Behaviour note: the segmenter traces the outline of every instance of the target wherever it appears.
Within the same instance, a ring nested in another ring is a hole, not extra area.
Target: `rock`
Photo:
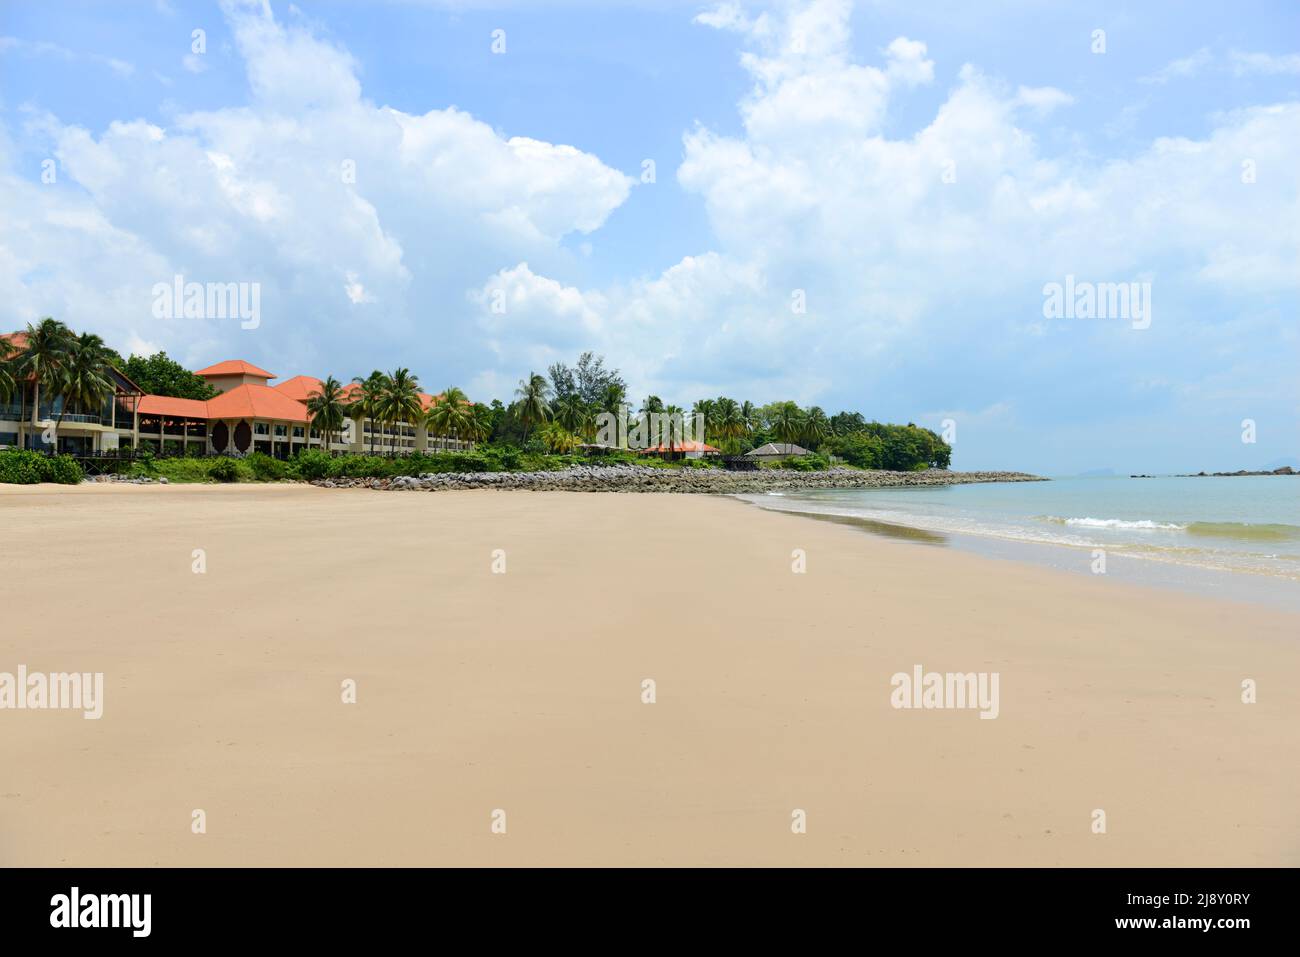
[[[985,482],[1042,481],[1037,476],[1010,472],[953,472],[935,469],[922,472],[863,471],[839,467],[821,472],[774,470],[731,472],[718,469],[667,469],[636,465],[582,465],[549,472],[431,473],[387,479],[367,478],[320,479],[311,484],[329,488],[363,488],[394,491],[423,491],[485,489],[637,493],[737,494],[808,488],[867,488],[942,485]]]

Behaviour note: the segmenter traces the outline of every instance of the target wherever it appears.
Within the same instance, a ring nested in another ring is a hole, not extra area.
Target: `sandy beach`
[[[0,487],[9,608],[0,627],[0,672],[104,672],[103,718],[52,710],[0,710],[0,865],[1300,865],[1300,616],[974,556],[706,496],[477,491],[404,494],[300,486],[81,486]],[[999,713],[892,708],[890,677],[919,665],[928,671],[998,673]],[[1258,703],[1241,703],[1242,680],[1258,682]],[[806,812],[806,834],[791,833],[794,811]],[[806,554],[806,573],[792,573],[793,550]],[[205,812],[206,833],[191,832],[194,810]],[[655,681],[655,703],[642,703],[644,679]],[[346,680],[356,681],[356,704],[342,702]],[[1105,811],[1106,833],[1093,833],[1094,810]],[[493,833],[494,811],[505,811],[506,833]]]

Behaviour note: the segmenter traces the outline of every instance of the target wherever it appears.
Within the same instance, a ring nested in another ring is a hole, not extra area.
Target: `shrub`
[[[254,478],[258,481],[278,481],[287,477],[288,470],[284,462],[260,452],[254,452],[246,457],[245,461],[252,470]]]
[[[57,455],[52,457],[41,456],[42,462],[42,468],[41,481],[62,484],[79,484],[84,478],[84,471],[78,462],[69,455]]]
[[[332,474],[332,468],[335,460],[322,449],[306,449],[299,452],[295,460],[296,468],[299,476],[303,479],[309,481],[327,478]]]
[[[0,483],[9,484],[36,484],[42,481],[42,456],[34,452],[18,449],[0,451]]]
[[[234,482],[239,480],[239,470],[235,461],[228,457],[220,457],[210,464],[207,475],[219,482]]]

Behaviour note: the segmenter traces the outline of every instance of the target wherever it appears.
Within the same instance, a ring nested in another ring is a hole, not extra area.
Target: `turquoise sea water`
[[[1071,568],[1089,569],[1093,550],[1099,548],[1133,574],[1160,583],[1200,587],[1204,583],[1252,578],[1256,592],[1266,582],[1291,605],[1291,595],[1300,600],[1300,476],[1247,477],[1068,478],[1036,483],[1003,483],[922,488],[795,491],[742,497],[763,507],[851,518],[886,534],[906,529],[924,532],[915,538]]]

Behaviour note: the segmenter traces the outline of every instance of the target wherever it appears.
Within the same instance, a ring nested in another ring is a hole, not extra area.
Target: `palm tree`
[[[787,444],[794,444],[802,437],[804,429],[804,415],[795,402],[784,402],[779,404],[777,411],[772,417],[771,424],[772,431],[780,442]]]
[[[594,421],[590,410],[579,394],[574,393],[555,401],[555,418],[566,430],[575,435],[587,436]]]
[[[332,433],[341,430],[347,409],[347,403],[342,384],[331,375],[321,385],[319,389],[309,394],[306,406],[311,418],[311,424],[322,432],[326,454],[330,453]]]
[[[662,414],[667,417],[667,443],[669,454],[676,450],[677,439],[681,437],[678,432],[678,423],[682,422],[683,409],[675,405],[670,405],[664,409]]]
[[[566,454],[572,452],[576,447],[579,441],[578,436],[567,429],[558,421],[552,421],[543,428],[541,432],[542,439],[548,451],[557,454]]]
[[[520,421],[524,428],[524,440],[527,441],[529,429],[533,426],[547,421],[552,417],[549,402],[552,390],[546,378],[536,373],[531,373],[529,378],[520,382],[516,392],[516,412]]]
[[[447,436],[453,436],[458,442],[460,436],[474,431],[474,418],[465,393],[457,387],[449,385],[430,407],[426,419],[428,429],[445,441]]]
[[[601,410],[617,417],[625,406],[627,397],[626,387],[619,382],[612,382],[607,384],[600,402]]]
[[[362,419],[369,421],[371,425],[370,438],[370,453],[374,453],[375,436],[385,389],[385,376],[378,370],[374,370],[367,378],[354,377],[353,382],[357,387],[349,411],[359,427]]]
[[[114,386],[110,376],[111,365],[106,347],[100,335],[84,333],[71,341],[60,379],[64,401],[55,430],[55,435],[70,404],[80,407],[85,413],[102,408],[105,402],[114,393]]]
[[[493,412],[489,406],[481,403],[470,407],[470,421],[467,432],[475,443],[486,441],[491,436],[493,428]]]
[[[741,415],[743,422],[743,432],[747,434],[756,430],[759,424],[759,414],[757,409],[751,401],[746,400],[741,405]]]
[[[26,332],[27,341],[26,348],[17,361],[17,374],[23,378],[34,378],[39,390],[46,391],[51,408],[63,394],[63,371],[73,337],[66,324],[44,316],[36,326],[29,323]],[[58,424],[54,427],[53,446],[57,452]],[[36,402],[39,409],[39,395]]]
[[[717,426],[717,403],[710,399],[702,399],[695,402],[692,411],[694,415],[701,417],[705,435],[710,434]]]
[[[14,358],[18,355],[18,351],[8,339],[0,338],[0,402],[8,401],[17,390],[17,377],[14,365]]]
[[[813,406],[808,409],[804,415],[803,438],[809,449],[817,449],[831,432],[830,422],[824,411],[819,406]]]
[[[714,413],[716,421],[716,428],[718,432],[728,444],[730,450],[734,451],[739,438],[745,431],[746,426],[741,407],[735,400],[721,396],[716,403]]]
[[[409,368],[401,367],[385,378],[381,402],[381,414],[392,425],[393,435],[393,450],[395,455],[398,448],[397,432],[399,423],[414,423],[423,420],[424,410],[418,379],[410,373]]]

